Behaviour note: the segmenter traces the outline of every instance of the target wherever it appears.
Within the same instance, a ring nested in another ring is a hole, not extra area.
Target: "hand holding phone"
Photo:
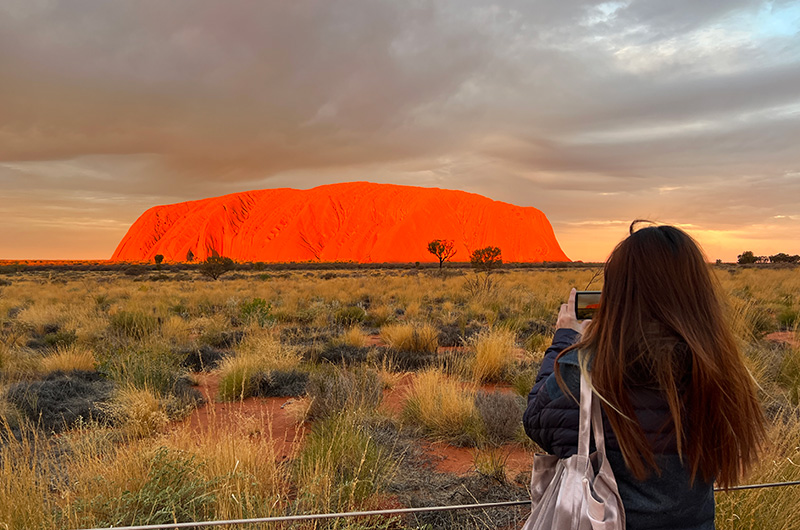
[[[599,305],[601,296],[601,291],[577,291],[575,294],[575,317],[580,320],[592,319]]]
[[[573,288],[570,293],[567,303],[561,305],[556,324],[556,329],[572,329],[582,334],[589,322],[587,321],[580,322],[576,317],[576,290]]]

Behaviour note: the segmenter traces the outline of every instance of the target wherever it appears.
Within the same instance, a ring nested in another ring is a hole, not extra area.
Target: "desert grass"
[[[36,528],[47,528],[51,520],[49,512],[50,504],[49,479],[41,467],[40,458],[43,448],[38,434],[31,429],[31,435],[17,439],[12,432],[12,425],[5,416],[0,416],[0,435],[9,441],[0,445],[0,526],[11,529]]]
[[[320,419],[347,413],[358,416],[364,416],[371,415],[382,402],[384,384],[378,372],[371,369],[362,368],[351,370],[338,367],[332,367],[314,372],[310,376],[307,387],[307,396],[310,401],[307,411],[307,419]]]
[[[359,326],[354,326],[349,328],[333,339],[332,343],[335,345],[342,345],[360,348],[368,346],[369,341],[367,336]]]
[[[138,388],[134,386],[128,386],[118,391],[111,401],[103,407],[111,418],[120,428],[126,437],[135,439],[151,436],[164,430],[170,420],[163,403],[159,395],[146,388]]]
[[[741,491],[716,494],[717,508],[717,528],[724,529],[781,530],[795,529],[800,527],[800,512],[797,508],[798,496],[797,486]],[[759,463],[747,479],[747,483],[758,484],[800,480],[800,417],[798,409],[787,410],[783,420],[774,423],[769,430],[769,441]]]
[[[477,383],[495,382],[503,380],[514,362],[515,333],[507,329],[498,327],[480,333],[472,337],[469,341],[470,349],[474,351],[474,357],[471,368],[472,379]]]
[[[450,441],[460,445],[471,445],[480,437],[481,423],[475,403],[475,391],[474,387],[464,385],[458,380],[449,376],[439,369],[429,369],[414,376],[404,403],[403,417],[407,422],[421,427],[429,437],[439,440]]]
[[[59,371],[67,372],[76,370],[95,371],[97,364],[94,354],[88,347],[73,345],[67,346],[59,346],[51,353],[42,358],[39,363],[39,370],[43,373],[49,373]]]
[[[220,382],[219,389],[220,398],[224,400],[242,400],[255,394],[257,382],[255,376],[274,370],[288,371],[297,368],[301,360],[300,355],[296,348],[282,344],[271,332],[259,332],[261,333],[248,335],[246,339],[236,347],[236,355],[224,358],[219,367]]]
[[[291,271],[265,275],[241,273],[219,282],[184,280],[153,283],[115,273],[18,273],[0,294],[0,391],[15,382],[35,380],[56,367],[91,366],[88,357],[70,356],[66,352],[92,352],[99,371],[136,395],[144,425],[166,405],[166,393],[181,373],[181,350],[207,344],[228,350],[230,358],[252,359],[245,373],[290,367],[321,373],[330,368],[308,361],[301,348],[279,342],[283,326],[316,327],[338,340],[359,341],[359,337],[338,336],[345,308],[364,307],[363,327],[380,327],[385,343],[394,325],[401,329],[395,344],[414,343],[414,331],[430,326],[420,348],[426,356],[436,351],[437,326],[446,323],[519,333],[526,328],[538,333],[515,338],[532,356],[505,370],[518,394],[526,395],[532,384],[536,358],[548,346],[557,311],[571,287],[586,289],[594,270],[506,270],[496,274],[492,290],[474,297],[464,287],[472,272],[439,275],[416,270],[322,271]],[[109,427],[86,423],[55,438],[30,428],[28,437],[8,437],[0,446],[0,520],[11,528],[73,528],[111,522],[147,521],[152,513],[171,521],[187,516],[247,517],[325,508],[326,500],[314,501],[312,492],[331,491],[330,507],[371,505],[383,492],[379,478],[361,474],[360,461],[370,462],[372,450],[381,451],[362,422],[380,411],[375,406],[384,387],[406,377],[391,358],[373,355],[364,364],[377,368],[377,374],[361,392],[369,406],[352,407],[345,401],[308,423],[312,428],[355,408],[359,419],[343,425],[370,441],[346,475],[321,463],[304,467],[333,475],[316,478],[293,463],[282,463],[271,441],[268,419],[243,434],[198,433],[172,423],[137,432],[123,421]],[[776,345],[764,339],[772,331],[787,331],[798,340],[796,312],[800,309],[800,277],[796,269],[714,268],[730,311],[730,316],[772,422],[764,459],[747,482],[798,478],[800,436],[797,419],[798,348]],[[426,438],[480,446],[475,467],[488,476],[500,469],[504,446],[494,453],[487,444],[486,423],[476,411],[474,377],[469,361],[474,352],[447,352],[451,368],[414,373],[402,420],[419,427]],[[800,501],[798,487],[717,494],[719,528],[797,528],[800,524],[793,510]],[[274,324],[256,325],[241,312],[257,298],[268,304]],[[4,417],[7,431],[27,428],[11,406],[0,398],[0,417]],[[29,345],[56,329],[74,341],[40,349]],[[297,399],[298,421],[306,420],[313,401]],[[231,385],[233,399],[241,399],[244,377]],[[231,346],[228,338],[233,331],[244,336]],[[169,476],[183,477],[180,485],[166,481]],[[336,449],[317,450],[317,454],[335,455]],[[161,496],[172,483],[174,494]],[[601,278],[588,287],[601,288]],[[363,448],[363,440],[348,442]],[[298,444],[290,459],[300,455]],[[355,369],[339,367],[346,374]]]
[[[390,324],[381,328],[381,336],[384,342],[390,347],[399,351],[418,353],[428,353],[432,354],[436,353],[438,346],[438,330],[432,325],[428,323],[399,323],[397,324]]]
[[[271,418],[259,418],[262,431],[256,432],[227,433],[223,436],[212,431],[199,431],[185,424],[161,441],[165,446],[193,455],[204,463],[199,471],[204,481],[216,483],[217,498],[214,514],[216,518],[223,519],[272,516],[286,502],[289,494],[290,470],[282,461],[271,432]]]
[[[235,357],[227,357],[220,363],[219,372],[220,376],[219,393],[220,400],[228,401],[241,400],[253,396],[256,390],[256,385],[255,376],[262,371],[262,366],[261,359],[257,356],[237,356]]]
[[[508,450],[503,448],[489,446],[489,447],[476,448],[473,452],[473,468],[478,473],[496,480],[503,484],[507,479],[507,464],[509,456]]]
[[[302,512],[319,512],[350,511],[364,506],[365,502],[381,491],[389,481],[396,463],[386,449],[379,446],[361,424],[356,415],[345,413],[331,416],[315,423],[293,465],[293,474],[296,483],[301,485],[298,492],[297,509]]]
[[[534,360],[540,361],[544,356],[546,349],[552,344],[553,336],[552,334],[547,334],[533,333],[524,341],[524,348],[533,355]]]

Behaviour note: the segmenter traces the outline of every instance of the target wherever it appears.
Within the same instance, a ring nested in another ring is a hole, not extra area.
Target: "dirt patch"
[[[218,402],[219,375],[213,372],[194,374],[200,392],[206,400],[206,404],[196,409],[185,421],[192,430],[205,437],[229,436],[232,432],[250,436],[267,435],[276,442],[275,449],[281,459],[290,458],[297,443],[305,433],[305,426],[297,421],[290,411],[290,407],[297,404],[297,399],[284,397],[270,398],[251,398],[234,402]]]
[[[796,348],[800,347],[800,338],[795,332],[789,331],[779,331],[768,334],[764,337],[767,341],[788,344],[793,347]]]
[[[200,391],[207,403],[194,411],[186,421],[193,430],[204,436],[218,436],[236,432],[248,435],[268,434],[277,442],[276,451],[282,458],[290,458],[294,447],[302,438],[306,431],[306,426],[298,422],[291,409],[301,404],[294,398],[251,398],[234,402],[218,402],[219,374],[212,372],[194,374]],[[429,466],[435,471],[463,476],[475,472],[475,448],[456,447],[449,444],[420,440],[418,444]],[[507,479],[511,480],[521,473],[530,473],[533,453],[515,442],[500,447],[497,452],[505,461]],[[381,408],[387,415],[398,418],[414,374],[408,373],[400,376],[390,389],[384,390]],[[512,392],[506,385],[486,385],[480,388],[485,391]]]

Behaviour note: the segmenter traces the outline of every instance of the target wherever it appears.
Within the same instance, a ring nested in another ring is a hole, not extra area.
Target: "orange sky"
[[[581,261],[603,260],[635,217],[682,225],[700,241],[710,259],[734,260],[745,249],[759,254],[800,253],[800,33],[800,5],[791,2],[746,0],[596,2],[579,0],[518,1],[445,0],[408,3],[373,0],[271,2],[192,0],[51,1],[5,0],[0,9],[0,259],[108,259],[129,226],[147,207],[255,189],[279,187],[311,188],[322,184],[355,180],[457,189],[544,211],[568,257]]]

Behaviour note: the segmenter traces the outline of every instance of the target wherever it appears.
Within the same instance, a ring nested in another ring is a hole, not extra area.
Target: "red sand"
[[[472,250],[492,245],[501,248],[504,262],[569,261],[557,242],[550,223],[542,212],[532,207],[521,207],[460,191],[360,182],[321,186],[310,190],[280,189],[250,191],[213,198],[150,208],[139,217],[119,244],[111,259],[128,261],[151,260],[160,253],[168,261],[184,261],[189,250],[198,261],[214,253],[242,261],[287,262],[291,261],[436,262],[437,258],[427,251],[427,244],[434,239],[453,239],[457,251],[453,261],[468,261]]]
[[[800,339],[798,339],[798,335],[791,331],[780,331],[771,333],[765,336],[765,339],[772,342],[786,343],[793,347],[797,348],[800,347]]]
[[[186,421],[201,436],[228,435],[232,430],[250,434],[270,434],[276,442],[276,454],[282,459],[289,459],[306,431],[306,425],[297,423],[288,411],[294,398],[251,398],[238,402],[216,402],[219,377],[213,374],[194,374],[200,384],[199,389],[209,403],[198,408]],[[474,471],[475,448],[456,447],[445,443],[436,443],[421,441],[421,446],[437,471],[463,475]],[[532,463],[532,453],[517,444],[507,444],[500,449],[502,456],[507,457],[506,466],[507,477],[511,480],[520,472],[530,470]],[[407,388],[411,380],[411,373],[400,379],[392,389],[385,391],[382,408],[394,416],[399,415]],[[504,387],[485,387],[490,391]]]

